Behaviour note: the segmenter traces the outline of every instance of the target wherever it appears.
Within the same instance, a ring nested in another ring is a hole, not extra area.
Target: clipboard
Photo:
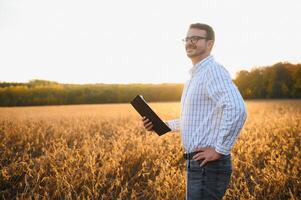
[[[153,130],[160,136],[172,130],[160,119],[160,118],[150,107],[144,99],[142,95],[138,95],[130,102],[131,104],[141,116],[141,117],[145,116],[147,118],[152,122],[153,126]]]

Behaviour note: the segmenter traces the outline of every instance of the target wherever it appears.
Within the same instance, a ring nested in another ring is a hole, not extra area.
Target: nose
[[[186,48],[195,48],[196,47],[195,44],[190,41],[189,43],[188,41],[185,45]]]
[[[193,44],[192,40],[191,39],[187,39],[185,42],[185,44],[191,44],[189,43]]]

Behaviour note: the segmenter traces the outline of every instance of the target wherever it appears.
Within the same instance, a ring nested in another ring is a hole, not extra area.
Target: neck
[[[208,53],[203,54],[199,56],[191,58],[192,64],[194,65],[201,61],[210,55],[209,51]]]

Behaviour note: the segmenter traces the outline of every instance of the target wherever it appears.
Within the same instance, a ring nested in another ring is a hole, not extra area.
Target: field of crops
[[[185,199],[185,163],[181,156],[183,152],[179,133],[172,133],[159,137],[155,134],[144,130],[139,116],[129,104],[110,104],[105,105],[49,106],[37,107],[0,108],[0,199],[141,199],[145,200],[170,199]],[[288,199],[301,199],[301,100],[276,100],[272,101],[247,101],[248,118],[239,138],[232,151],[233,165],[233,172],[231,182],[224,199],[244,199],[248,200],[259,199],[283,200]],[[165,120],[175,118],[179,115],[179,103],[151,103],[154,110]]]

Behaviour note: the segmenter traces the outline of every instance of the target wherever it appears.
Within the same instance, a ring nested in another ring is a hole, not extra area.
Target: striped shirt
[[[180,119],[175,119],[167,121],[167,125],[171,128],[172,132],[177,131],[181,132],[182,142],[185,152],[192,152],[198,147],[213,147],[219,153],[226,155],[230,154],[231,149],[235,142],[245,122],[247,115],[244,102],[237,88],[232,81],[228,71],[221,65],[215,61],[213,56],[210,55],[192,67],[189,72],[191,76],[189,80],[185,83],[181,99],[181,110]]]

